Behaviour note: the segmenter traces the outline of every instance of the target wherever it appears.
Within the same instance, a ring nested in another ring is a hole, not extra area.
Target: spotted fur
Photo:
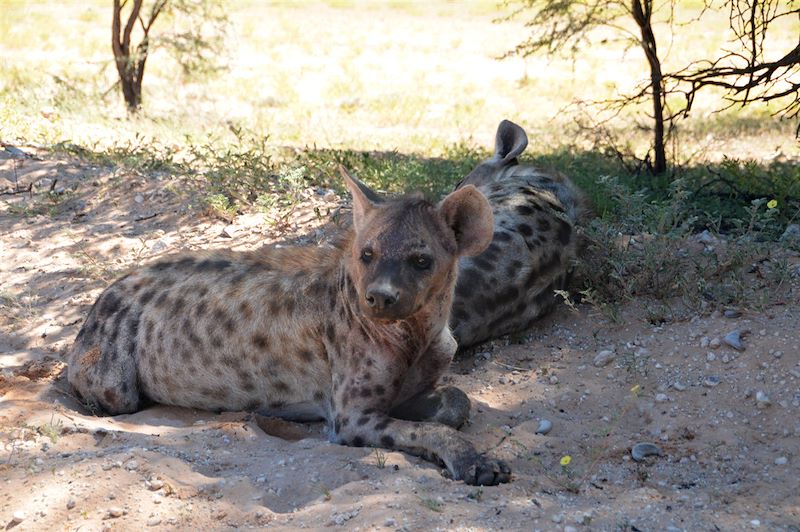
[[[485,198],[473,186],[463,186],[436,205],[415,196],[384,201],[356,179],[344,175],[354,200],[353,225],[335,246],[272,248],[250,253],[220,252],[171,256],[128,274],[106,289],[92,308],[69,353],[69,381],[83,399],[113,415],[139,410],[147,401],[211,410],[249,410],[294,420],[327,420],[332,441],[355,446],[377,446],[414,453],[445,465],[452,477],[473,484],[490,485],[510,480],[508,465],[480,454],[457,430],[469,416],[470,400],[456,387],[436,388],[457,347],[447,327],[459,256],[479,254],[489,243],[492,232],[491,211]]]
[[[578,248],[575,225],[586,213],[583,196],[565,176],[541,172],[529,166],[519,165],[517,159],[527,146],[528,140],[523,128],[505,119],[497,128],[495,155],[477,166],[455,189],[473,184],[488,198],[493,211],[494,229],[491,245],[478,256],[460,258],[459,272],[450,324],[459,346],[466,347],[506,334],[524,331],[553,307],[557,300],[554,291],[565,288]]]

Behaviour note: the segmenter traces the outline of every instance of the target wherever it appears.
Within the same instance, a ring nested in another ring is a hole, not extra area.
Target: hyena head
[[[437,205],[417,196],[389,200],[379,196],[358,180],[351,176],[342,168],[341,172],[353,197],[353,224],[355,232],[349,263],[349,273],[355,285],[360,308],[365,316],[379,321],[395,321],[409,318],[431,301],[450,296],[457,271],[457,259],[461,256],[473,256],[482,252],[490,243],[493,235],[493,223],[491,207],[486,199],[475,187],[466,186],[450,194]]]

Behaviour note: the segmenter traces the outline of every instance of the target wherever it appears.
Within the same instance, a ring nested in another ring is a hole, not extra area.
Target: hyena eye
[[[360,257],[361,261],[367,264],[371,262],[373,258],[373,251],[372,249],[367,247],[367,248],[362,249],[362,251]]]
[[[411,261],[414,267],[419,270],[427,270],[431,268],[433,260],[430,256],[426,255],[415,255],[411,257]]]

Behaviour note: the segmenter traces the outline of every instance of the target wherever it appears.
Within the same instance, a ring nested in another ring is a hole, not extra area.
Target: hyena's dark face
[[[369,318],[389,321],[405,319],[417,312],[432,297],[446,288],[452,276],[457,253],[456,237],[432,204],[420,199],[409,199],[382,205],[369,216],[369,222],[358,231],[352,250],[351,265],[361,310]]]

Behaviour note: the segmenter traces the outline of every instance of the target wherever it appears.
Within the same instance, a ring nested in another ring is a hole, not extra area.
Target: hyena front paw
[[[511,469],[504,461],[490,458],[483,455],[477,455],[466,467],[461,473],[461,478],[467,485],[490,486],[510,482],[511,478]]]

